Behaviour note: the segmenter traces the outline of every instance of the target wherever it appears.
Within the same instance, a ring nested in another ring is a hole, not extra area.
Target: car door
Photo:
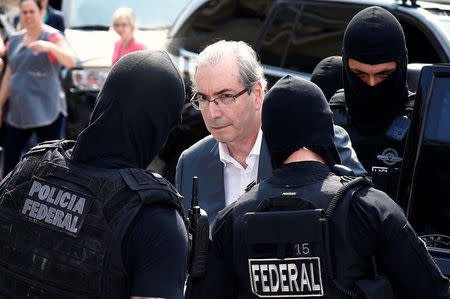
[[[426,66],[422,70],[419,86],[416,96],[416,100],[406,145],[397,196],[399,205],[406,211],[407,218],[419,236],[426,241],[429,250],[445,275],[450,276],[450,191],[448,187],[450,183],[450,120],[450,66]]]

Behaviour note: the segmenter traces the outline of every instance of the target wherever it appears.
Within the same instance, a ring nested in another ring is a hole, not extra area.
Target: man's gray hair
[[[217,64],[227,57],[235,57],[239,66],[241,83],[247,88],[249,93],[250,93],[255,83],[259,81],[262,84],[263,94],[266,89],[267,82],[264,76],[262,65],[258,60],[256,52],[246,43],[242,41],[229,41],[221,40],[206,47],[199,55],[196,60],[196,65],[194,78],[196,78],[197,71],[199,67]],[[195,79],[194,79],[193,89],[196,91]]]

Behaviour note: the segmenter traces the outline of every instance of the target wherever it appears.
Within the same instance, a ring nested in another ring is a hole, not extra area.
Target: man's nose
[[[211,119],[212,118],[216,118],[220,116],[222,112],[220,107],[215,103],[217,102],[212,101],[208,103],[208,107],[207,112]]]
[[[367,84],[370,86],[374,86],[379,83],[378,79],[374,76],[369,76],[369,78]]]

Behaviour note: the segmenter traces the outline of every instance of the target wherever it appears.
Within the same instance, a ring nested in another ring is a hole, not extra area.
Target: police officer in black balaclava
[[[329,101],[336,91],[343,88],[343,84],[342,73],[343,72],[342,57],[340,56],[331,56],[325,58],[318,63],[311,74],[310,81],[314,83],[320,87],[324,94],[327,100]]]
[[[380,7],[369,7],[356,14],[349,23],[344,35],[342,55],[343,59],[343,74],[344,92],[337,92],[330,102],[334,115],[335,124],[342,126],[347,130],[359,159],[365,168],[373,177],[374,185],[387,193],[395,199],[399,173],[409,124],[409,115],[412,109],[413,98],[410,94],[407,87],[407,52],[404,35],[401,25],[391,13]]]
[[[321,90],[311,82],[288,75],[279,80],[271,89],[264,99],[262,111],[262,124],[274,169],[273,175],[255,186],[249,185],[247,193],[220,212],[212,225],[211,240],[206,276],[194,282],[194,298],[291,298],[310,297],[337,298],[394,298],[394,294],[400,298],[433,298],[449,296],[449,281],[444,278],[422,243],[415,234],[400,208],[386,194],[370,187],[370,180],[363,177],[338,176],[332,171],[337,171],[339,160],[333,140],[333,127],[332,114]]]
[[[188,252],[187,236],[179,193],[158,174],[145,169],[165,141],[171,127],[180,123],[185,94],[183,81],[176,66],[165,51],[138,51],[125,56],[112,68],[98,97],[89,125],[79,136],[76,142],[65,140],[43,143],[31,149],[0,185],[0,220],[2,224],[0,243],[0,297],[19,298],[28,296],[46,298],[127,298],[131,296],[169,298],[182,298]]]

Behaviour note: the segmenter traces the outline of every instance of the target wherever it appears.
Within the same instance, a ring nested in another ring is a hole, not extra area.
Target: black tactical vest
[[[414,95],[410,95],[408,103],[403,115],[394,119],[389,128],[375,132],[366,133],[361,132],[351,121],[345,103],[345,96],[343,90],[339,90],[330,100],[330,107],[333,112],[334,123],[344,128],[348,133],[351,139],[352,145],[362,165],[373,179],[374,187],[387,193],[391,198],[395,199],[405,145],[407,133],[410,125],[410,115],[412,111]]]
[[[66,141],[44,143],[30,150],[8,180],[1,185],[0,220],[0,296],[18,298],[28,296],[50,298],[130,298],[128,278],[122,260],[122,241],[130,224],[142,206],[155,203],[167,204],[177,209],[183,215],[178,193],[159,175],[139,169],[122,169],[118,170],[98,169],[83,165],[75,165],[68,157],[66,151],[73,147],[74,142]],[[161,192],[165,192],[168,196],[161,196]],[[160,198],[170,198],[164,201]]]
[[[285,298],[289,297],[298,298],[302,297],[347,298],[358,293],[355,282],[372,278],[373,265],[370,257],[362,257],[352,248],[348,225],[348,213],[351,197],[362,185],[352,187],[334,207],[331,217],[327,217],[326,212],[333,198],[344,183],[348,182],[347,178],[332,176],[323,182],[300,187],[271,185],[270,181],[265,181],[248,192],[246,198],[258,198],[238,204],[233,211],[233,256],[239,289],[240,298]]]

